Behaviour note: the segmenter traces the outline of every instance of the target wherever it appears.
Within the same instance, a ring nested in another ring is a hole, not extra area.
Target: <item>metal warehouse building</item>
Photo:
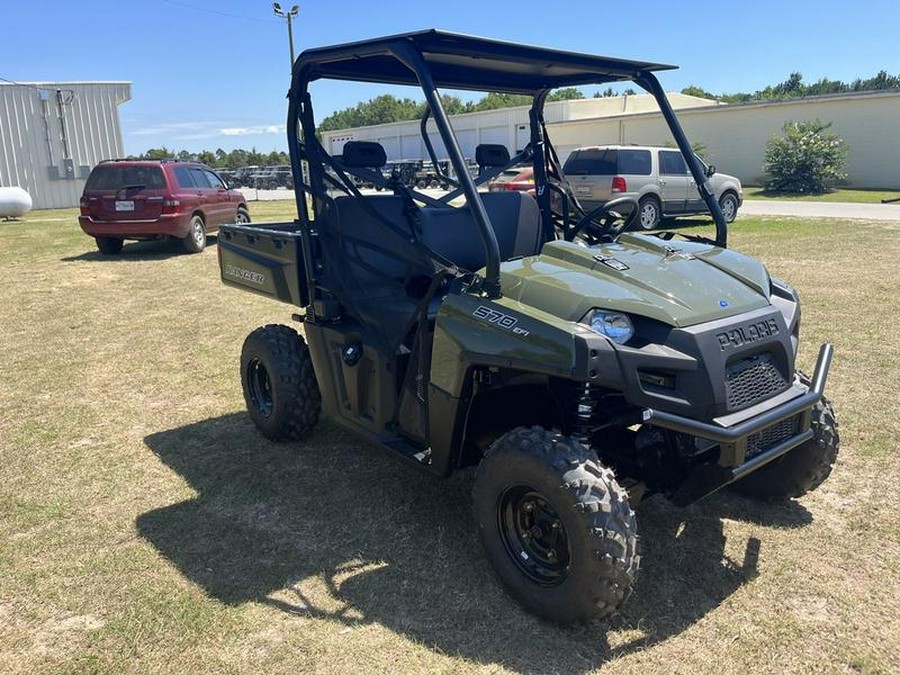
[[[723,172],[735,175],[746,184],[757,185],[764,183],[763,165],[766,142],[772,135],[780,134],[784,122],[816,119],[833,123],[832,131],[845,140],[849,148],[846,167],[849,186],[863,188],[900,188],[900,136],[897,132],[897,122],[900,118],[900,91],[884,91],[841,94],[727,105],[705,99],[670,93],[669,97],[689,138],[705,145],[709,161]],[[665,145],[673,142],[652,97],[645,94],[610,98],[564,101],[547,104],[545,115],[551,139],[563,161],[575,147],[619,143]],[[512,151],[521,149],[528,140],[527,107],[457,115],[451,118],[464,154],[474,157],[474,147],[480,143],[503,143]],[[374,140],[384,145],[389,159],[411,159],[428,157],[419,138],[419,122],[401,122],[392,124],[323,133],[323,144],[331,153],[339,153],[344,142],[351,140]],[[444,153],[432,121],[428,126],[438,155]]]
[[[463,155],[474,159],[476,146],[480,144],[504,144],[512,151],[522,149],[529,139],[528,107],[514,107],[450,116]],[[376,141],[383,145],[389,160],[427,158],[428,155],[421,137],[419,121],[408,121],[340,131],[322,133],[323,146],[332,154],[339,154],[345,142],[351,140],[363,140]],[[545,104],[544,115],[548,125],[582,120],[609,119],[619,115],[631,115],[651,112],[658,109],[652,96],[648,94],[626,96],[558,101]],[[677,109],[711,105],[711,100],[679,94],[669,94],[671,104]],[[448,156],[433,121],[429,123],[429,136],[440,160]]]
[[[123,156],[122,136],[117,107],[131,99],[131,84],[127,82],[29,82],[12,84],[0,82],[0,186],[20,186],[30,193],[35,208],[55,208],[76,206],[91,168],[101,160]]]

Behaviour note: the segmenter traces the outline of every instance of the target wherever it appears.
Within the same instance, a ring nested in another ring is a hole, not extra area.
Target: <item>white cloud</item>
[[[168,142],[212,139],[220,137],[233,137],[253,135],[283,135],[285,130],[284,125],[257,125],[245,127],[221,127],[221,121],[199,121],[195,122],[163,122],[128,131],[128,135],[135,137],[141,137],[156,136],[165,137]]]
[[[192,134],[199,134],[203,133],[208,134],[211,129],[216,127],[220,123],[207,121],[201,121],[197,122],[182,122],[162,123],[134,130],[130,132],[131,135],[140,136],[165,135],[170,134],[176,138],[182,137],[185,133]]]
[[[235,127],[219,129],[219,135],[224,136],[239,136],[263,134],[280,134],[284,133],[284,127],[276,125],[259,125],[261,126],[243,127]]]

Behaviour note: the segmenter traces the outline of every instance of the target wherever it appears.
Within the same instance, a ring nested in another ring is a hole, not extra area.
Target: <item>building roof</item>
[[[101,80],[79,81],[18,81],[0,80],[0,86],[50,87],[54,87],[58,85],[64,85],[69,86],[74,85],[78,86],[89,85],[131,85],[132,81],[105,81]]]
[[[632,80],[640,73],[675,68],[669,65],[605,57],[538,47],[436,30],[432,29],[307,50],[300,54],[295,69],[311,80],[320,78],[419,86],[415,73],[396,56],[411,47],[422,55],[437,86],[450,89],[528,93],[543,89]]]

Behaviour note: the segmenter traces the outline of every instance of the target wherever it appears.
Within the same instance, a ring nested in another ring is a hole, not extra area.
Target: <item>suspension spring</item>
[[[577,386],[574,432],[573,434],[574,438],[586,446],[590,447],[592,425],[591,424],[595,403],[594,393],[589,383],[580,383]]]

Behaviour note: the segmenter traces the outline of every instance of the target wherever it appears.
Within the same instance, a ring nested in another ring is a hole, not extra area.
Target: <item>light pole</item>
[[[278,16],[286,19],[287,23],[290,48],[291,70],[295,61],[292,27],[292,19],[297,16],[299,12],[299,5],[293,5],[289,11],[284,11],[278,2],[273,2],[273,11]]]

